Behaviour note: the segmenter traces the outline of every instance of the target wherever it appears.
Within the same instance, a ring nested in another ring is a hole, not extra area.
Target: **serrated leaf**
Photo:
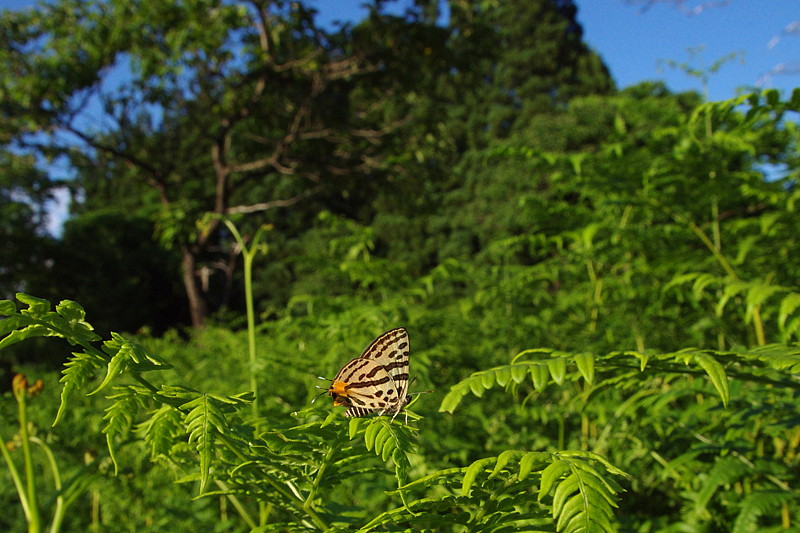
[[[93,395],[99,392],[109,385],[114,378],[120,374],[126,369],[128,361],[129,353],[127,350],[121,350],[112,356],[111,360],[108,362],[106,376],[99,386],[93,391],[87,394],[89,396]]]
[[[69,300],[63,300],[56,305],[56,312],[68,320],[73,321],[81,321],[85,319],[85,311],[82,306],[76,302]]]
[[[785,291],[782,287],[764,284],[755,284],[749,288],[746,298],[747,307],[746,316],[746,320],[749,322],[752,318],[753,313],[755,308],[759,308],[761,306],[772,296],[777,293]]]
[[[13,301],[9,300],[0,300],[0,315],[11,316],[17,314],[16,306]]]
[[[729,281],[724,287],[723,293],[716,307],[716,315],[720,317],[722,316],[724,309],[730,299],[738,295],[747,291],[749,287],[748,283],[740,281]]]
[[[60,421],[66,410],[69,400],[75,391],[79,390],[88,379],[92,378],[96,370],[102,369],[102,359],[98,356],[83,352],[71,354],[74,357],[65,364],[60,381],[63,385],[60,397],[60,404],[53,425],[54,426]]]
[[[189,443],[194,444],[200,458],[200,494],[204,493],[210,479],[210,471],[215,432],[223,425],[224,418],[207,395],[202,396],[183,405],[183,409],[192,408],[185,416],[184,420],[189,434]]]
[[[33,324],[20,329],[16,329],[12,331],[0,340],[0,350],[16,343],[30,338],[46,336],[51,336],[52,330],[44,325],[38,324]],[[2,322],[14,321],[16,317],[3,320]]]
[[[23,293],[17,293],[16,296],[17,300],[28,306],[28,309],[24,309],[20,312],[24,314],[39,317],[49,312],[51,307],[49,301]]]
[[[778,322],[780,327],[784,330],[787,319],[800,307],[800,293],[795,293],[793,292],[784,297],[781,302],[779,310],[779,318]]]

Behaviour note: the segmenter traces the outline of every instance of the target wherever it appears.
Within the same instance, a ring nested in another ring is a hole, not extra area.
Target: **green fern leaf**
[[[17,310],[16,306],[13,301],[9,300],[2,299],[0,302],[0,314],[7,317],[11,317],[17,314]],[[0,333],[4,330],[0,327]]]
[[[375,450],[375,443],[379,430],[380,432],[381,427],[377,418],[372,421],[372,422],[366,429],[364,435],[364,439],[367,450]]]
[[[353,439],[356,435],[361,426],[364,419],[355,417],[350,419],[348,426],[348,431],[349,439]]]
[[[151,457],[154,458],[160,455],[167,455],[171,450],[175,436],[182,432],[180,412],[168,405],[162,405],[158,410],[151,415],[149,419],[141,423],[137,426],[137,430],[142,432],[145,443],[150,450]]]
[[[734,457],[717,458],[714,465],[704,478],[702,488],[697,495],[693,498],[694,504],[693,515],[698,519],[706,519],[708,515],[707,506],[716,492],[719,488],[734,482],[747,473],[752,469],[739,459]]]
[[[129,430],[135,417],[148,395],[148,391],[140,387],[128,386],[116,388],[117,393],[107,397],[114,402],[106,409],[104,418],[107,422],[102,431],[106,436],[109,451],[114,465],[115,476],[118,472],[118,466],[115,447],[115,439],[120,436],[126,434]]]
[[[9,317],[0,322],[0,335],[4,335],[0,342],[0,349],[29,338],[44,336],[54,336],[63,338],[73,345],[79,344],[88,347],[88,343],[98,340],[100,337],[92,331],[92,327],[84,320],[85,313],[80,305],[74,302],[67,300],[62,301],[57,307],[55,312],[51,311],[49,302],[23,293],[17,293],[17,299],[29,307],[18,312],[12,301],[4,300],[5,312],[0,314],[5,314]]]
[[[545,458],[549,459],[549,455],[542,452],[526,452],[519,461],[519,466],[518,479],[521,481],[525,480],[528,476],[537,460],[541,461]]]
[[[227,426],[223,414],[208,395],[203,394],[197,398],[181,406],[182,409],[189,410],[184,419],[189,435],[189,443],[194,444],[200,458],[200,494],[204,493],[210,479],[210,470],[216,435]]]
[[[520,455],[520,452],[513,450],[506,450],[501,453],[497,458],[495,466],[491,473],[489,475],[489,479],[493,478],[499,474],[508,464],[513,457]]]
[[[704,353],[696,353],[694,358],[698,365],[705,371],[721,398],[723,405],[727,407],[730,401],[730,390],[727,376],[723,367],[715,358],[708,354]]]
[[[534,364],[529,367],[529,372],[531,376],[534,388],[537,392],[542,392],[546,387],[550,376],[550,372],[547,365],[541,364],[543,365]]]
[[[64,414],[69,401],[75,391],[81,389],[85,382],[94,377],[95,373],[105,365],[106,361],[100,356],[93,354],[83,352],[71,354],[73,357],[66,363],[60,381],[63,385],[60,404],[53,425],[54,426],[59,422]]]
[[[480,459],[474,462],[468,467],[466,468],[462,482],[461,492],[463,496],[468,496],[471,489],[479,473],[480,473],[489,466],[488,465],[496,461],[495,457],[486,458]]]
[[[800,306],[800,293],[792,292],[783,298],[780,305],[778,323],[781,328],[784,329],[788,319]]]
[[[394,424],[392,420],[388,420],[384,417],[375,417],[370,422],[364,433],[365,448],[372,451],[384,461],[390,458],[395,465],[395,472],[399,487],[405,485],[407,481],[407,475],[411,465],[407,455],[413,451],[413,445],[408,430],[402,425]]]
[[[723,293],[716,307],[716,312],[717,316],[722,316],[725,307],[730,299],[736,296],[747,292],[750,287],[749,283],[741,281],[728,281],[724,286]]]
[[[162,359],[150,353],[142,346],[126,339],[120,335],[112,332],[112,339],[104,342],[104,351],[112,357],[108,363],[106,376],[100,385],[93,391],[89,395],[98,393],[111,383],[114,378],[128,370],[139,372],[151,370],[165,370],[173,366]]]
[[[547,364],[548,368],[553,379],[556,384],[562,384],[566,376],[567,365],[566,364],[566,360],[561,357],[556,358],[548,359]]]
[[[748,290],[746,298],[747,308],[745,318],[746,322],[750,322],[752,319],[754,310],[760,307],[773,295],[787,291],[783,287],[761,283],[753,284]]]
[[[593,383],[594,379],[594,367],[595,359],[594,355],[587,353],[580,354],[576,354],[574,357],[577,367],[582,376],[587,383]]]
[[[795,508],[797,504],[797,498],[787,491],[771,491],[763,490],[748,494],[740,503],[740,511],[733,525],[732,533],[748,533],[759,530],[760,522],[761,517],[775,517],[780,516],[782,506],[788,503],[794,503]]]
[[[613,531],[613,508],[616,507],[615,497],[619,490],[618,486],[599,472],[589,461],[595,460],[593,456],[579,457],[580,452],[570,452],[569,458],[561,454],[556,454],[557,459],[543,471],[539,498],[540,502],[554,488],[552,512],[558,530],[566,532]]]
[[[542,501],[544,497],[548,495],[556,481],[558,481],[570,468],[569,462],[565,460],[555,460],[542,472],[538,500]]]
[[[712,284],[718,284],[720,280],[718,277],[710,274],[702,273],[704,274],[697,274],[692,288],[693,293],[695,300],[701,300],[706,287]]]

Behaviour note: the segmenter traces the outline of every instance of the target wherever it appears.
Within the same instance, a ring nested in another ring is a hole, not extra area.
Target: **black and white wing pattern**
[[[407,331],[401,327],[386,332],[375,339],[358,358],[353,359],[343,366],[334,378],[327,392],[333,398],[335,406],[347,406],[345,417],[362,417],[376,412],[380,415],[387,414],[397,415],[408,402],[408,379],[410,344]]]

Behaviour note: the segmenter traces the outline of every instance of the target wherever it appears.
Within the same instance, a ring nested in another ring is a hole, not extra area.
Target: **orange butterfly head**
[[[334,380],[328,390],[328,394],[332,397],[334,406],[350,406],[350,402],[348,398],[348,386],[346,382],[337,380]]]

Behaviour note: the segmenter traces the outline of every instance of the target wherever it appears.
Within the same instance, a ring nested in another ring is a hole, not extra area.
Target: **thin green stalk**
[[[25,493],[25,488],[18,470],[11,457],[10,453],[4,443],[0,443],[0,453],[2,453],[3,457],[6,462],[7,468],[11,476],[18,494],[26,520],[30,520],[30,511],[27,499]]]
[[[240,500],[233,494],[226,494],[225,497],[234,507],[242,518],[251,529],[256,529],[258,526],[249,514]],[[228,491],[229,487],[223,481],[215,480],[215,483],[224,491]]]
[[[20,428],[20,438],[24,464],[26,491],[25,491],[29,512],[27,516],[29,533],[39,533],[41,530],[41,520],[36,487],[36,481],[28,431],[26,398],[27,394],[27,383],[24,378],[19,375],[15,377],[14,386],[14,394],[18,403],[18,417]]]
[[[225,224],[231,232],[242,252],[244,260],[244,276],[247,320],[248,328],[248,348],[250,372],[250,387],[255,396],[252,406],[254,424],[258,427],[257,421],[259,414],[259,399],[256,366],[255,319],[252,284],[252,267],[255,257],[260,250],[267,251],[266,243],[262,246],[260,241],[268,227],[264,226],[260,227],[253,238],[252,244],[249,249],[244,240],[234,224],[229,220],[224,220]]]
[[[50,529],[50,533],[59,533],[66,509],[65,501],[62,492],[62,484],[58,467],[55,457],[51,450],[44,441],[36,437],[31,437],[31,441],[38,445],[43,451],[50,467],[51,472],[53,476],[54,488],[56,495],[56,502]]]
[[[307,509],[311,506],[313,501],[316,497],[320,484],[329,465],[334,455],[335,451],[334,447],[329,447],[329,448],[324,457],[322,463],[318,469],[311,488],[307,497],[304,502],[303,507]]]
[[[314,524],[323,531],[328,529],[327,524],[317,514],[314,510],[305,507],[304,499],[300,495],[298,490],[287,481],[286,483],[289,487],[290,492],[285,489],[277,479],[275,479],[267,473],[263,472],[263,479],[277,492],[286,499],[286,501],[298,511],[306,513]],[[248,460],[238,449],[236,445],[232,442],[230,438],[223,434],[220,435],[221,440],[229,450],[241,460],[243,461]]]

